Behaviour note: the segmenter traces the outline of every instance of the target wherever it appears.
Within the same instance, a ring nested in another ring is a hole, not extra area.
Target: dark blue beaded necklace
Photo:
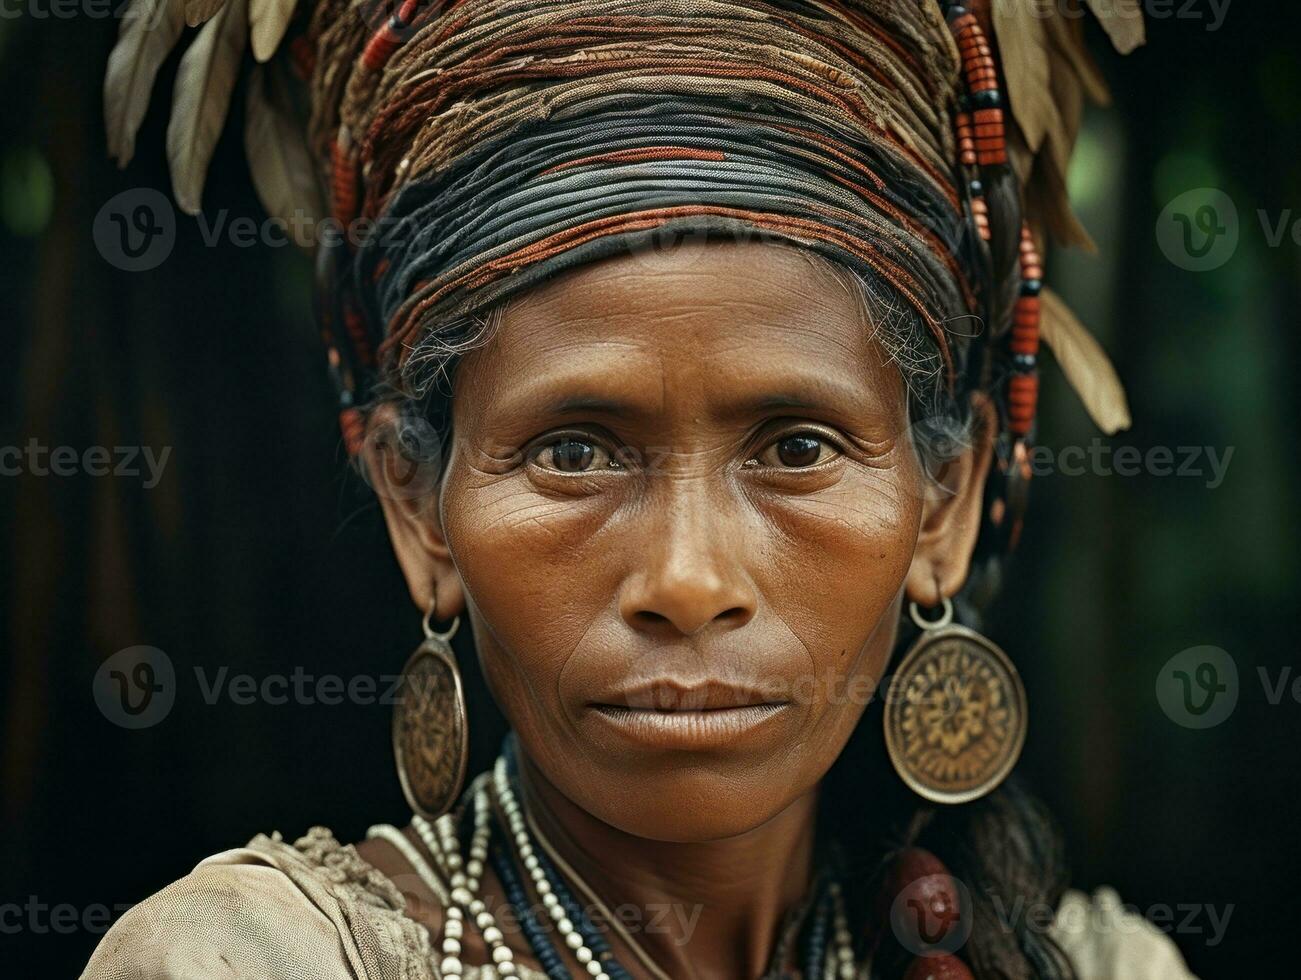
[[[526,939],[549,980],[570,980],[570,973],[556,947],[550,940],[528,899],[521,877],[504,848],[490,847],[489,856],[499,880],[504,888],[507,900],[514,910]],[[507,839],[500,825],[494,818],[493,834],[496,839],[503,841]]]

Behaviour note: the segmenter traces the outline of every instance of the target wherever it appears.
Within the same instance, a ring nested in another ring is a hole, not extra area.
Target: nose
[[[625,579],[620,597],[620,613],[633,629],[657,634],[691,636],[714,624],[723,628],[740,628],[754,617],[758,600],[756,589],[744,566],[746,532],[727,519],[727,511],[699,480],[692,485],[676,488],[648,513],[638,553],[642,556],[637,568]]]

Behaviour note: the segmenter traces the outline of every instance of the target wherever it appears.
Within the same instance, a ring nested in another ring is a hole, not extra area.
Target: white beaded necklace
[[[834,959],[829,957],[824,975],[827,980],[838,976],[838,980],[854,980],[858,973],[854,955],[852,938],[848,925],[841,888],[838,882],[833,881],[828,884],[833,903]]]
[[[443,957],[438,969],[444,980],[460,980],[465,969],[461,957],[464,920],[467,915],[481,934],[489,950],[493,966],[498,976],[510,978],[518,974],[511,951],[493,916],[478,893],[491,832],[490,809],[482,776],[474,787],[474,827],[468,860],[462,861],[454,819],[447,813],[432,824],[418,814],[413,817],[413,823],[422,841],[450,880],[450,902],[446,909],[441,945]]]

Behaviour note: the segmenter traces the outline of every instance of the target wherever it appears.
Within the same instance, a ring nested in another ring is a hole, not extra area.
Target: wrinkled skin
[[[641,939],[673,977],[756,977],[765,964],[780,915],[807,887],[818,785],[846,743],[888,662],[904,601],[933,605],[962,586],[975,540],[988,438],[946,468],[940,489],[925,474],[909,438],[905,383],[874,342],[860,300],[822,265],[795,250],[771,245],[709,243],[589,265],[512,301],[488,345],[465,356],[456,373],[451,446],[439,491],[416,501],[379,491],[395,548],[421,613],[437,596],[437,619],[468,615],[485,678],[521,741],[527,803],[585,877],[612,903],[673,903],[704,909],[688,930]],[[372,458],[378,472],[394,461]]]

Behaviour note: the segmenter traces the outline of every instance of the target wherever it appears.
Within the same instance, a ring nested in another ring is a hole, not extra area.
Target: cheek
[[[837,759],[871,701],[878,696],[896,638],[905,581],[916,545],[923,510],[908,471],[860,468],[830,490],[813,497],[788,500],[770,513],[781,540],[771,553],[769,592],[786,627],[801,641],[811,661],[811,678],[795,695],[807,705],[801,733],[784,767],[801,776],[794,788],[799,792],[817,783]]]
[[[921,518],[921,502],[908,469],[855,466],[833,487],[810,497],[788,498],[770,510],[770,522],[776,533],[764,574],[768,593],[784,621],[810,652],[816,674],[823,680],[864,675],[880,676],[892,642],[902,591],[916,546]]]
[[[604,516],[604,504],[594,499],[548,498],[519,478],[478,479],[454,461],[445,483],[443,515],[448,543],[464,586],[484,675],[501,707],[516,728],[527,724],[529,718],[554,713],[561,669],[607,605],[612,606],[619,576],[610,548],[594,549],[589,545]]]

